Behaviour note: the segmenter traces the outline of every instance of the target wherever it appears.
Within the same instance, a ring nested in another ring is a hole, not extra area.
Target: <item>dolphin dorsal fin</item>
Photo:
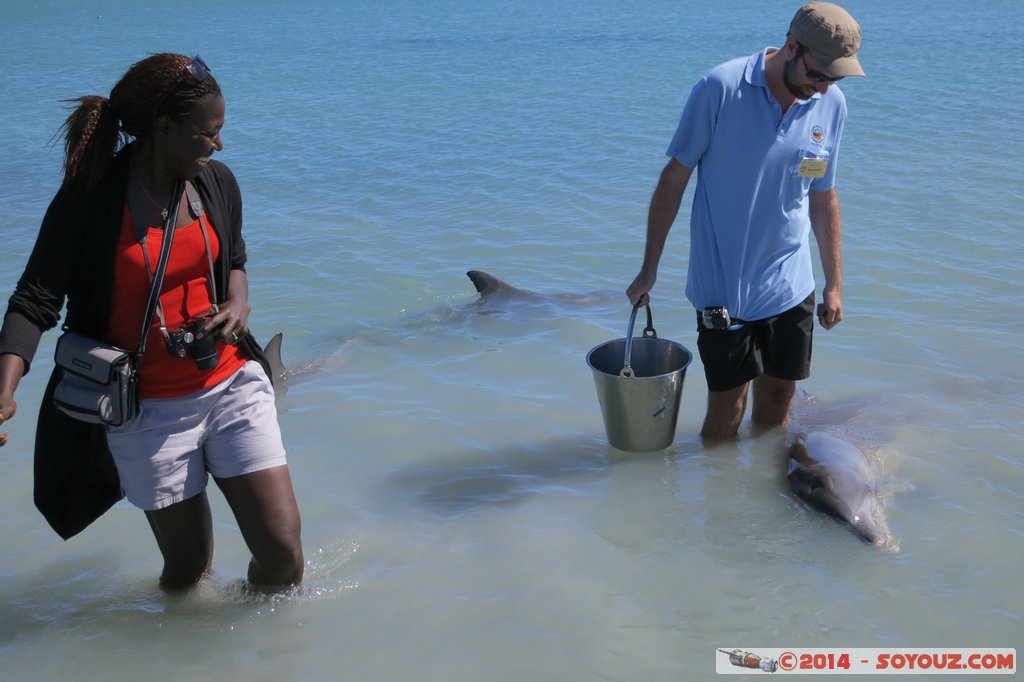
[[[477,270],[471,270],[466,273],[473,283],[476,289],[482,296],[486,296],[501,288],[508,288],[507,284],[498,278],[486,272]]]
[[[279,332],[273,336],[264,349],[264,353],[267,359],[271,369],[271,380],[274,387],[275,391],[282,387],[286,377],[285,376],[287,371],[283,363],[281,352],[281,346],[283,339],[283,333]]]

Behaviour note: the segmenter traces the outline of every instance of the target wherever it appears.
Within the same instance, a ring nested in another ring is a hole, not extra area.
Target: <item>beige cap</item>
[[[826,74],[833,77],[864,76],[864,72],[856,56],[861,44],[861,30],[859,25],[847,11],[835,4],[822,2],[813,2],[805,5],[798,10],[791,23],[789,34],[799,43],[807,48],[813,54],[821,68]]]

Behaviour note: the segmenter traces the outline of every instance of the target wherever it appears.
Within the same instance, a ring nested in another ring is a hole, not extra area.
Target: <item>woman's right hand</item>
[[[5,395],[0,395],[0,428],[5,421],[8,421],[14,417],[17,410],[17,406],[13,396]],[[0,433],[0,447],[4,446],[7,442],[9,438],[9,434],[4,433]]]
[[[15,354],[1,354],[0,359],[0,427],[15,416],[17,409],[17,405],[14,399],[14,394],[21,378],[25,374],[26,364],[21,357]],[[9,438],[8,434],[0,434],[0,446],[4,446]]]

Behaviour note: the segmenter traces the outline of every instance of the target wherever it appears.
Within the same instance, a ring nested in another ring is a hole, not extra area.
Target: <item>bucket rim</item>
[[[660,337],[634,337],[632,342],[648,343],[655,342],[666,343],[680,347],[688,353],[692,355],[691,351],[683,344],[677,341]],[[594,346],[586,353],[586,357],[590,357],[595,351],[604,346],[618,342],[625,342],[627,337],[619,337],[598,344]]]
[[[648,379],[661,377],[681,371],[685,371],[693,361],[693,353],[683,344],[674,340],[657,337],[634,337],[633,343],[645,343],[658,342],[664,344],[668,344],[680,348],[686,355],[685,361],[680,368],[673,371],[647,377],[634,377],[637,379]],[[587,352],[585,359],[588,366],[594,371],[607,376],[613,376],[618,377],[618,374],[613,374],[595,367],[591,359],[594,353],[599,349],[610,344],[626,341],[626,337],[620,337],[596,345]]]

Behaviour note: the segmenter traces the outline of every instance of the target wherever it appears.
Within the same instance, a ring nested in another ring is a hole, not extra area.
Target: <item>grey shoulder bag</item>
[[[61,377],[54,391],[53,400],[55,407],[66,415],[83,422],[120,426],[136,416],[139,408],[138,383],[138,369],[145,350],[149,327],[157,307],[173,239],[180,198],[184,190],[183,180],[175,183],[166,221],[161,251],[142,323],[138,350],[134,353],[96,340],[79,333],[65,330],[57,342],[55,353],[55,363],[61,370]]]

